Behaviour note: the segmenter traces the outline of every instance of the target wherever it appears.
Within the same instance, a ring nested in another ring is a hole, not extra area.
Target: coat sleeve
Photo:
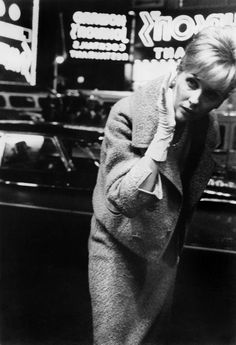
[[[130,97],[120,101],[113,107],[109,116],[105,130],[105,134],[101,156],[101,167],[105,182],[105,198],[106,206],[114,213],[121,213],[128,217],[133,217],[143,209],[158,201],[157,194],[157,185],[152,192],[147,192],[140,187],[145,180],[152,172],[148,164],[146,159],[138,148],[132,146],[132,123],[129,112]]]

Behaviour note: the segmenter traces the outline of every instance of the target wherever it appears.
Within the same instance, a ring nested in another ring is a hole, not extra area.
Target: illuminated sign
[[[19,0],[15,0],[14,3],[7,0],[0,0],[0,83],[11,84],[9,83],[17,84],[36,85],[36,70],[37,48],[38,22],[39,4],[39,0],[28,0],[23,2]]]
[[[219,179],[217,180],[211,178],[208,183],[209,186],[218,187],[226,187],[236,189],[236,183],[232,182],[234,181],[229,181],[225,182],[225,181]]]
[[[154,46],[154,42],[166,41],[167,42],[173,39],[179,41],[185,41],[191,38],[195,34],[200,31],[203,27],[212,26],[217,26],[232,25],[236,26],[236,13],[213,13],[209,14],[206,18],[201,14],[197,14],[192,17],[188,15],[180,15],[174,18],[171,16],[162,16],[160,11],[156,11],[148,12],[144,11],[139,13],[140,17],[143,22],[143,26],[139,32],[139,36],[144,46],[149,47]],[[153,35],[151,37],[151,31]]]
[[[194,34],[200,31],[203,27],[212,26],[218,26],[231,25],[236,26],[236,12],[213,11],[204,9],[203,14],[196,10],[190,11],[169,11],[165,10],[161,11],[141,11],[136,13],[136,30],[135,37],[134,60],[134,67],[133,71],[134,79],[138,84],[154,78],[160,74],[166,69],[176,65],[185,54],[185,47]]]
[[[129,61],[129,44],[127,18],[126,15],[105,13],[89,12],[76,11],[72,17],[73,21],[70,25],[71,50],[69,50],[69,54],[72,59],[99,60],[124,61]]]

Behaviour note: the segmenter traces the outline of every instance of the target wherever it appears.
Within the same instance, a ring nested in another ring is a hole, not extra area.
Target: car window
[[[65,139],[62,140],[62,141],[67,152],[72,162],[76,167],[80,164],[82,160],[86,160],[99,161],[100,152],[101,146],[101,144],[97,142],[92,143],[88,142],[83,142],[75,140]]]
[[[5,96],[0,95],[0,107],[5,107],[6,105],[6,101],[4,97]]]
[[[5,140],[5,144],[2,157],[1,164],[1,168],[21,169],[26,170],[38,170],[42,171],[57,170],[64,170],[65,168],[63,163],[61,159],[60,153],[57,148],[52,138],[39,135],[17,134],[6,134]]]
[[[27,96],[10,96],[9,98],[10,102],[13,107],[24,108],[35,107],[35,102],[33,97]]]

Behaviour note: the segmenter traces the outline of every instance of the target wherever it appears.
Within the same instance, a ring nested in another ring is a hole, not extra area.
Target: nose
[[[201,97],[202,90],[198,89],[196,90],[192,90],[192,91],[189,97],[189,102],[191,105],[195,105],[199,103],[200,95]]]

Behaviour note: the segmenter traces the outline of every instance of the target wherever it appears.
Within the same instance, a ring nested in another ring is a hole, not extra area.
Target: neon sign
[[[150,13],[146,11],[139,12],[139,15],[143,22],[143,26],[138,34],[142,42],[146,47],[150,47],[154,46],[154,42],[165,41],[167,42],[173,39],[177,41],[185,41],[191,38],[195,34],[199,31],[205,26],[210,26],[214,25],[217,26],[232,25],[236,26],[236,13],[213,13],[209,14],[206,18],[201,14],[197,14],[192,17],[188,15],[180,15],[174,18],[171,16],[162,16],[160,11],[151,11]],[[152,38],[151,36],[151,32],[153,32]]]
[[[236,183],[232,182],[234,181],[230,181],[224,182],[226,181],[220,180],[210,179],[208,183],[209,186],[218,187],[224,187],[233,188],[235,189],[236,187]]]
[[[37,47],[38,21],[39,7],[39,0],[32,0],[27,2],[27,5],[19,0],[12,4],[9,0],[0,0],[0,75],[1,73],[0,83],[11,84],[9,83],[18,84],[25,84],[36,85],[36,69]]]
[[[69,51],[70,57],[74,59],[107,60],[118,61],[129,61],[128,46],[129,41],[128,37],[127,20],[126,15],[91,12],[76,11],[72,16],[73,20],[70,26],[70,37],[72,41],[71,48]]]
[[[160,11],[141,11],[136,14],[136,27],[135,40],[134,59],[133,74],[134,88],[147,81],[163,73],[164,70],[174,68],[185,54],[185,47],[193,35],[200,31],[203,27],[212,26],[220,26],[229,25],[236,26],[236,12],[225,12],[214,10],[214,12],[210,10],[204,10],[204,14],[197,11],[183,11],[179,12],[174,10],[170,11],[166,10]]]

